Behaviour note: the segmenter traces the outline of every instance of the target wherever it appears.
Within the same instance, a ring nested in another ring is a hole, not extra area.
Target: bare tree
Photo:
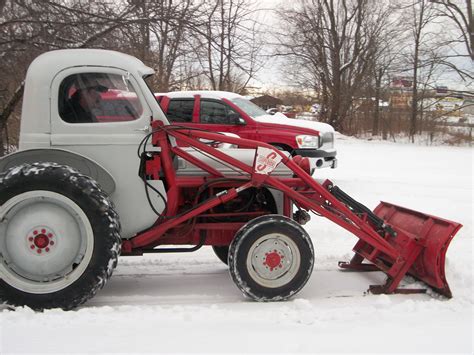
[[[386,23],[389,8],[378,2],[367,0],[300,0],[294,10],[285,10],[281,15],[281,19],[284,23],[285,29],[282,33],[279,55],[290,58],[293,62],[297,61],[301,69],[306,71],[305,77],[313,79],[309,86],[315,88],[321,93],[322,118],[339,130],[343,131],[345,122],[348,118],[354,99],[372,72],[371,64],[377,53],[376,46],[378,40]]]
[[[218,0],[213,3],[206,3],[206,19],[203,26],[203,34],[199,40],[200,46],[197,59],[204,69],[212,89],[217,90],[223,90],[240,92],[246,87],[248,83],[262,66],[262,62],[258,55],[262,47],[258,37],[258,23],[251,17],[257,10],[251,7],[248,0]]]
[[[459,37],[456,41],[463,43],[468,54],[474,61],[474,23],[472,3],[471,0],[465,0],[465,8],[460,1],[442,0],[431,0],[431,2],[436,3],[436,7],[442,17],[445,17],[455,24],[459,32]]]
[[[190,37],[195,37],[201,25],[202,10],[197,2],[190,0],[173,1],[169,0],[156,1],[148,0],[128,0],[130,4],[137,5],[142,18],[148,20],[143,22],[138,26],[130,26],[122,28],[121,30],[126,39],[126,45],[119,48],[138,57],[157,71],[151,83],[154,89],[163,92],[168,91],[177,84],[177,79],[175,74],[181,58],[193,53]]]
[[[428,87],[433,86],[432,80],[440,65],[447,63],[446,58],[450,55],[447,54],[449,41],[443,33],[436,22],[440,16],[431,0],[412,0],[410,5],[406,8],[410,26],[408,31],[410,42],[412,46],[408,48],[407,60],[405,64],[412,72],[412,100],[410,117],[409,132],[412,142],[414,142],[414,136],[421,127],[420,122],[423,114],[422,103],[423,98]]]

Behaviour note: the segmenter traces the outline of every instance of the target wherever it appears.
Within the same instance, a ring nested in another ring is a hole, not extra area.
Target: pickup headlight
[[[296,137],[296,141],[299,148],[319,148],[319,136],[303,135],[299,135],[297,136]]]

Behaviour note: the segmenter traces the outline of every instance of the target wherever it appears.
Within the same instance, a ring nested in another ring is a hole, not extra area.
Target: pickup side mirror
[[[241,118],[239,114],[233,111],[230,111],[227,116],[228,120],[231,124],[240,125],[244,125],[246,124],[245,120]]]
[[[242,118],[240,117],[236,120],[236,124],[239,125],[246,125],[246,121]]]

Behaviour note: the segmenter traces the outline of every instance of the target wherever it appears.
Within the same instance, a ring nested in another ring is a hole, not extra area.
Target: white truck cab
[[[74,166],[87,166],[86,173],[97,179],[112,198],[121,217],[122,223],[122,236],[127,238],[132,236],[136,231],[148,227],[157,216],[142,203],[146,198],[142,181],[138,175],[139,161],[137,154],[137,146],[149,131],[150,120],[160,120],[167,125],[168,121],[156,102],[155,98],[142,78],[153,74],[154,70],[146,66],[138,59],[128,55],[112,51],[92,49],[76,49],[49,52],[41,55],[33,61],[27,72],[22,112],[19,150],[25,155],[34,155],[33,161],[38,161],[38,155],[51,156],[51,151],[36,151],[40,149],[64,150],[63,159],[58,162]],[[109,90],[119,90],[134,96],[141,110],[129,121],[90,122],[72,123],[66,121],[63,112],[75,88],[74,77],[99,77],[98,82]],[[129,213],[132,208],[141,208],[140,214]],[[157,182],[157,188],[162,189],[161,183]],[[66,160],[76,160],[75,164]]]

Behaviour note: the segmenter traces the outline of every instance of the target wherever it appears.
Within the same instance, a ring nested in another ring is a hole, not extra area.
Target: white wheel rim
[[[0,208],[0,277],[9,285],[24,292],[40,294],[55,292],[63,289],[75,282],[85,271],[92,257],[94,242],[92,227],[86,215],[78,205],[68,198],[55,192],[38,190],[26,192],[16,196],[7,201]]]
[[[252,245],[248,253],[246,263],[250,277],[256,282],[262,286],[269,288],[274,288],[281,287],[287,284],[296,276],[301,264],[301,256],[298,248],[294,241],[285,235],[277,233],[273,233],[261,237]]]

